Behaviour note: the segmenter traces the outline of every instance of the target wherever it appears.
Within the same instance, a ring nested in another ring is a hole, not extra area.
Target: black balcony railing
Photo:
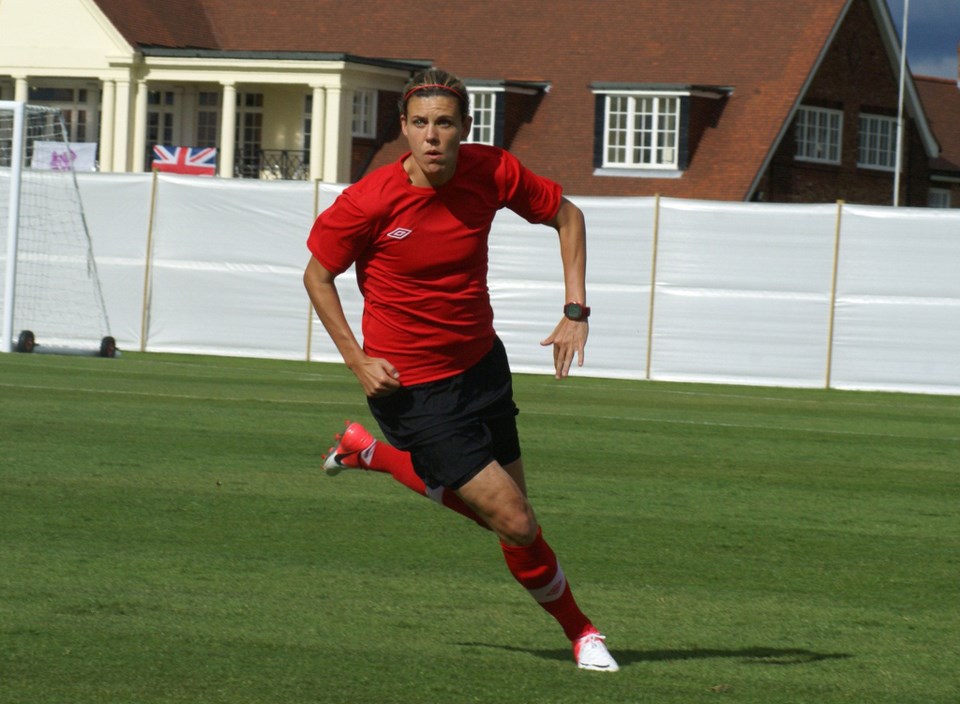
[[[309,153],[301,150],[259,150],[253,151],[237,150],[235,158],[235,165],[234,172],[236,177],[272,180],[309,180]]]
[[[245,150],[237,149],[235,153],[234,176],[240,178],[272,180],[309,180],[309,152],[301,150]],[[0,139],[0,165],[4,165],[3,160],[9,161],[8,149]],[[152,145],[148,145],[146,163],[151,165],[153,157]],[[218,170],[220,158],[218,154]]]

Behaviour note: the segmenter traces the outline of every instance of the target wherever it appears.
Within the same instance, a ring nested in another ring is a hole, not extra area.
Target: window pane
[[[198,120],[197,125],[197,146],[202,147],[212,147],[216,146],[219,118],[218,113],[210,111],[200,111],[197,116]]]
[[[934,188],[929,190],[928,195],[928,207],[939,208],[951,208],[951,194],[949,190],[945,189],[938,189]]]
[[[375,127],[376,123],[375,116],[375,92],[370,90],[356,90],[353,95],[352,132],[353,136],[368,137],[374,137],[376,133]],[[312,107],[312,95],[309,101]]]
[[[861,115],[859,121],[858,166],[869,168],[877,168],[887,170],[894,169],[896,165],[896,140],[897,130],[895,118],[871,115]]]
[[[842,135],[842,111],[814,108],[800,108],[797,113],[795,138],[797,148],[796,159],[832,163],[840,163]]]
[[[606,131],[607,137],[607,162],[613,164],[627,164],[628,109],[628,98],[624,96],[607,96],[607,127]]]
[[[86,138],[87,110],[78,110],[76,114],[76,120],[72,136],[73,140],[80,142],[87,142]]]
[[[147,115],[147,139],[148,143],[155,144],[159,143],[159,114],[154,112]]]
[[[309,150],[311,141],[312,119],[313,96],[312,93],[305,95],[304,107],[303,130],[303,147],[306,152],[305,159],[305,163],[309,163]]]
[[[653,163],[652,150],[654,143],[654,98],[643,98],[635,100],[636,112],[634,120],[634,155],[633,164],[638,165],[647,165]]]
[[[28,100],[31,102],[48,102],[52,101],[67,102],[73,102],[74,98],[74,89],[68,88],[30,87]]]
[[[99,91],[91,91],[86,88],[77,88],[57,86],[34,86],[29,88],[28,101],[42,104],[60,109],[65,123],[70,141],[85,142],[89,139],[97,140],[98,136],[99,113],[89,110],[91,106],[89,102],[91,98],[99,97]]]
[[[497,93],[490,91],[484,91],[473,89],[470,93],[470,110],[473,121],[471,132],[467,138],[468,142],[494,145],[495,141],[495,126]]]
[[[636,168],[651,167],[676,168],[678,154],[681,100],[676,96],[638,95],[608,95],[606,99],[604,166],[624,166]]]
[[[676,159],[676,151],[679,102],[678,98],[661,98],[659,102],[659,114],[657,137],[657,149],[656,164],[674,164]]]

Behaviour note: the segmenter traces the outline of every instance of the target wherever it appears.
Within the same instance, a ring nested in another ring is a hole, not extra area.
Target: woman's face
[[[471,127],[471,118],[462,119],[458,102],[455,96],[438,95],[425,97],[413,96],[407,101],[406,114],[400,117],[403,134],[407,139],[412,156],[403,164],[414,186],[437,187],[449,181],[455,173],[460,143]]]

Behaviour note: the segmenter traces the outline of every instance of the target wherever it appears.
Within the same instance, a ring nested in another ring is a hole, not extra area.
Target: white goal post
[[[0,236],[5,235],[3,273],[3,315],[0,333],[0,352],[33,352],[90,353],[111,357],[116,355],[115,341],[111,336],[105,303],[74,170],[75,145],[71,145],[61,110],[15,101],[0,101]]]
[[[13,326],[13,313],[16,283],[16,268],[20,197],[20,187],[22,172],[25,104],[21,102],[0,101],[0,111],[8,110],[12,112],[11,136],[9,142],[9,167],[10,171],[7,204],[7,220],[6,235],[7,239],[4,284],[2,335],[0,342],[0,352],[12,352]]]

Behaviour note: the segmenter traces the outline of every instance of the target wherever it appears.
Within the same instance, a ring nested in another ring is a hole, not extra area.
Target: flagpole
[[[906,54],[908,27],[909,0],[904,0],[904,5],[902,31],[902,38],[900,54],[900,66],[896,146],[896,158],[893,193],[893,206],[898,208],[902,165],[903,141],[903,119],[906,66]]]

